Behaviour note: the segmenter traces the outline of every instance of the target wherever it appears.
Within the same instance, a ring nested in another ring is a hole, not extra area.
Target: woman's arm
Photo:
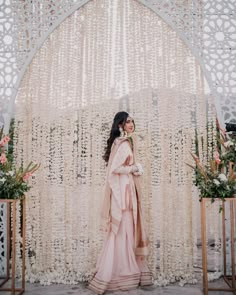
[[[123,165],[125,164],[122,165],[117,168],[113,170],[113,173],[120,174],[126,174],[138,172],[138,167],[135,165]]]
[[[138,171],[138,167],[134,164],[130,164],[130,159],[132,151],[128,142],[126,141],[122,143],[121,143],[112,161],[111,168],[111,173],[118,174],[126,174],[133,173]]]

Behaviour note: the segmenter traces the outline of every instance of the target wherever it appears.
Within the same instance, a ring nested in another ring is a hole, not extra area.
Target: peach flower
[[[10,137],[6,136],[0,141],[0,146],[2,146],[6,144],[10,141]]]
[[[8,161],[7,160],[5,153],[3,152],[0,157],[0,160],[1,164],[4,164]]]
[[[32,173],[28,172],[23,176],[23,180],[24,182],[28,181],[29,177],[33,176],[32,175]]]
[[[193,154],[193,157],[196,163],[199,164],[200,162],[200,161],[197,155]]]
[[[221,162],[221,160],[220,160],[218,151],[215,151],[214,156],[214,158],[217,164],[219,165]]]

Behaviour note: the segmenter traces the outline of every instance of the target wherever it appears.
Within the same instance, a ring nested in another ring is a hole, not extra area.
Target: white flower
[[[217,185],[215,186],[219,186],[220,184],[220,183],[217,179],[213,179],[213,183]]]
[[[6,179],[6,177],[5,179],[4,177],[0,179],[1,182],[4,183],[5,183]]]
[[[220,179],[220,181],[225,182],[227,181],[227,178],[225,174],[221,173],[220,175],[219,173],[218,179]]]
[[[217,271],[213,273],[209,273],[208,278],[208,280],[209,282],[214,281],[218,279],[222,276],[222,272]]]
[[[229,147],[233,145],[234,145],[232,141],[228,140],[228,141],[224,143],[225,147]]]
[[[13,176],[14,175],[14,171],[10,171],[6,173],[6,175]]]

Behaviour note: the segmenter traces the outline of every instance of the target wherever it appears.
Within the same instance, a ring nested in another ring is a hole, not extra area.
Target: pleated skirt
[[[120,290],[125,291],[136,288],[140,285],[145,286],[152,284],[152,276],[148,268],[144,257],[135,255],[134,227],[132,210],[125,210],[122,214],[122,218],[118,232],[115,236],[114,232],[109,232],[105,240],[102,251],[98,260],[96,268],[97,270],[96,274],[90,282],[88,288],[92,290],[97,294],[102,294],[106,291],[113,291]]]

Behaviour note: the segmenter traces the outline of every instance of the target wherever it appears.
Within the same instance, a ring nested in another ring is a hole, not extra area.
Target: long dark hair
[[[108,162],[111,151],[111,148],[113,143],[116,138],[120,136],[119,125],[120,125],[124,126],[129,115],[127,112],[121,111],[116,114],[113,120],[112,129],[111,127],[110,135],[107,141],[107,147],[105,148],[105,152],[103,158],[106,161],[104,162]]]

